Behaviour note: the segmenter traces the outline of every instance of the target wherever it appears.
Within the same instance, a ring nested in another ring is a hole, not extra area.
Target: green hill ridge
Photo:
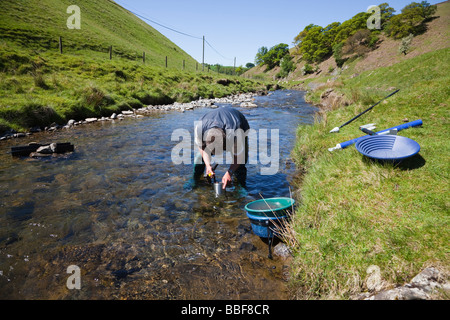
[[[218,81],[225,76],[202,70],[195,60],[164,36],[131,13],[110,0],[81,0],[75,2],[80,9],[80,29],[68,29],[67,21],[74,12],[66,9],[75,3],[65,0],[19,1],[4,0],[0,4],[0,133],[10,130],[26,131],[35,126],[45,127],[54,122],[64,125],[69,119],[82,120],[88,117],[108,116],[113,113],[153,105],[186,102],[203,98],[221,97],[242,92],[265,90],[265,84],[258,81],[227,76],[235,81]],[[63,44],[63,54],[59,49],[60,36]],[[112,59],[108,52],[112,45]],[[145,51],[145,63],[142,57]]]
[[[59,37],[62,37],[64,52],[71,53],[82,51],[89,51],[84,54],[95,55],[95,51],[103,56],[109,52],[109,47],[113,46],[113,54],[131,59],[140,60],[144,51],[146,52],[146,61],[152,65],[163,66],[165,62],[165,56],[169,57],[171,66],[181,66],[184,59],[188,65],[194,65],[196,61],[176,45],[156,30],[137,17],[114,2],[109,0],[79,0],[75,2],[66,0],[45,0],[17,1],[5,0],[0,2],[0,33],[2,40],[11,45],[21,45],[28,48],[39,50],[59,50]],[[67,22],[72,13],[67,13],[67,8],[72,5],[77,5],[80,9],[80,29],[68,29]]]

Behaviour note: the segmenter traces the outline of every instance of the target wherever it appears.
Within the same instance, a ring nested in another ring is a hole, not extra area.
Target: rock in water
[[[36,151],[36,153],[41,154],[52,154],[53,152],[53,151],[50,145],[47,145],[39,147]]]

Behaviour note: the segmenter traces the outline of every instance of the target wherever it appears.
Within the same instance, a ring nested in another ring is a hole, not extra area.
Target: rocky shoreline
[[[204,98],[186,103],[180,103],[176,102],[172,104],[164,105],[151,105],[137,109],[129,110],[125,110],[118,114],[114,113],[109,117],[93,118],[89,118],[79,121],[71,119],[65,125],[54,123],[45,127],[36,127],[32,128],[27,132],[17,132],[14,130],[9,130],[0,137],[0,141],[16,138],[20,138],[32,135],[34,133],[43,131],[50,132],[63,129],[69,129],[75,126],[83,125],[97,122],[121,120],[128,118],[141,118],[145,116],[157,113],[175,111],[184,112],[198,108],[217,108],[219,104],[229,104],[243,108],[256,108],[257,106],[254,102],[255,96],[265,95],[267,92],[258,92],[256,93],[245,93],[237,94],[221,98],[212,98],[210,99]]]

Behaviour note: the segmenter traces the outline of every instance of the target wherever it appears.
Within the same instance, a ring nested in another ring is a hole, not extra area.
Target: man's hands
[[[227,171],[223,177],[222,180],[223,189],[224,189],[229,185],[227,184],[231,184],[231,176],[229,172]]]
[[[230,185],[232,181],[230,173],[227,171],[223,177],[222,180],[223,189],[227,189],[225,188]],[[214,172],[212,167],[210,166],[206,166],[206,175],[211,178],[212,178],[215,176],[215,172]]]
[[[215,176],[215,174],[211,166],[210,165],[206,165],[206,174],[207,176],[213,178],[211,177]]]
[[[215,173],[214,171],[217,166],[217,163],[214,169],[211,165],[211,160],[208,154],[203,150],[199,148],[201,154],[204,162],[205,164],[206,174],[209,178],[213,178],[215,177]],[[222,179],[223,189],[227,189],[225,188],[230,185],[232,181],[230,172],[228,170],[223,177]],[[234,165],[233,163],[230,167],[231,172],[235,172],[240,166],[240,164],[236,164],[237,160],[236,155],[234,159]]]

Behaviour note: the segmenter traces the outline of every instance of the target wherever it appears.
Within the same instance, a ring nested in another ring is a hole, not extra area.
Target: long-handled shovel
[[[374,133],[377,135],[389,134],[393,133],[394,134],[399,131],[407,129],[413,127],[422,126],[423,123],[421,119],[419,119],[414,121],[406,123],[387,129],[376,132]],[[327,149],[331,152],[342,149],[346,148],[349,146],[354,144],[360,140],[365,138],[368,136],[363,136],[354,139],[343,142],[338,144],[335,147]],[[366,132],[365,130],[370,131],[365,128],[364,127],[364,132],[369,134],[373,134],[373,132]]]
[[[381,100],[367,109],[356,116],[350,120],[338,127],[336,127],[329,132],[332,133],[339,132],[340,128],[341,128],[349,124],[358,118],[372,109],[384,100],[390,97],[399,91],[401,91],[398,89]]]

